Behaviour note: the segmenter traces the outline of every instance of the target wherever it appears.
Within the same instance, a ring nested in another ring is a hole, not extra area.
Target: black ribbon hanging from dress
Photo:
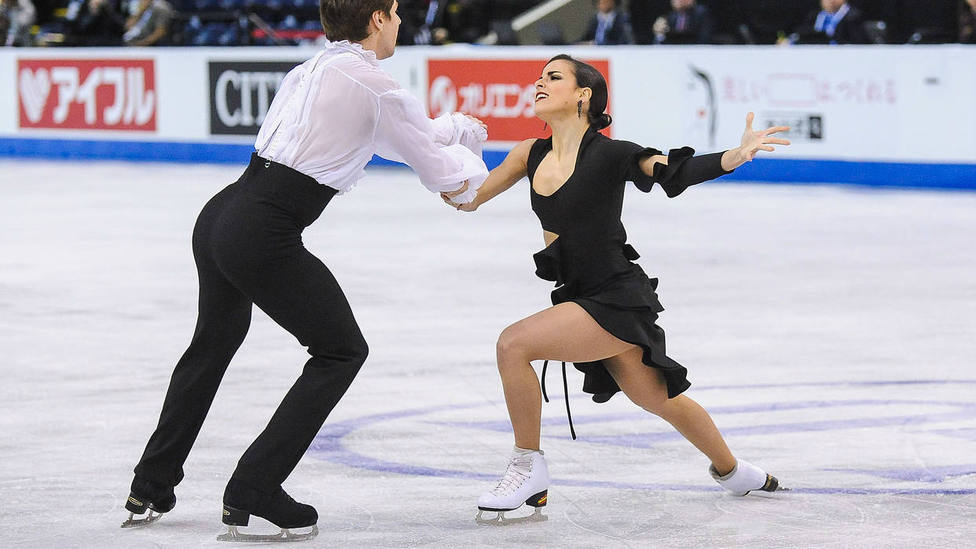
[[[567,415],[572,438],[574,441],[577,438],[573,424],[569,401],[567,376],[566,371],[566,362],[562,361],[562,374]],[[550,402],[546,390],[546,373],[548,364],[548,360],[545,360],[543,366],[541,376],[541,387],[543,396],[546,403]]]

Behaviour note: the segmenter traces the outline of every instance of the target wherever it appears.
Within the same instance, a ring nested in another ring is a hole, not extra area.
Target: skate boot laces
[[[532,472],[532,464],[533,458],[531,453],[527,454],[515,455],[511,457],[505,473],[496,486],[490,491],[494,495],[499,496],[511,493],[516,492],[530,476]]]

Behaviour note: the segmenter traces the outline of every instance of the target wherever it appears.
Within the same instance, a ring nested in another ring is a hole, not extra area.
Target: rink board
[[[738,144],[746,112],[755,111],[757,126],[790,125],[792,146],[772,160],[743,167],[728,180],[838,183],[904,187],[976,189],[976,70],[976,47],[958,45],[772,48],[768,47],[508,47],[490,48],[461,45],[441,48],[405,47],[381,65],[425,104],[432,116],[459,109],[483,118],[489,126],[486,161],[494,167],[517,140],[545,135],[542,123],[532,115],[532,85],[547,58],[565,51],[594,63],[607,77],[611,93],[609,111],[615,118],[609,135],[661,149],[691,145],[701,152],[726,149]],[[0,98],[0,156],[17,157],[234,162],[238,154],[246,154],[281,79],[290,67],[318,51],[307,48],[16,49],[0,51],[0,81],[9,83]]]

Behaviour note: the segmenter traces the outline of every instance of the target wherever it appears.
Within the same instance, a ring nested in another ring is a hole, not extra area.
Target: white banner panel
[[[703,46],[673,47],[482,47],[462,45],[440,48],[406,47],[380,64],[436,114],[452,105],[470,105],[488,118],[492,140],[487,150],[504,151],[520,139],[545,135],[542,124],[520,100],[550,57],[563,52],[594,63],[607,77],[610,89],[611,136],[663,149],[690,145],[703,152],[736,146],[748,111],[757,113],[756,126],[790,125],[793,145],[775,158],[818,161],[976,165],[976,47],[956,45],[933,46],[757,47]],[[219,48],[45,49],[0,49],[0,155],[45,155],[38,142],[56,149],[59,141],[166,143],[183,145],[180,159],[207,158],[207,154],[193,155],[191,145],[246,147],[252,140],[285,71],[315,54],[315,48]],[[124,158],[153,153],[154,147],[144,146]],[[164,161],[170,154],[157,148]]]

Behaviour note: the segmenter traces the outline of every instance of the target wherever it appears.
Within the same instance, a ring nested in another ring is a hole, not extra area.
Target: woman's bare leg
[[[541,395],[539,380],[529,362],[540,359],[574,362],[588,362],[618,355],[630,349],[640,349],[633,345],[622,341],[606,331],[581,307],[575,303],[566,302],[534,314],[507,327],[499,337],[496,348],[497,359],[507,405],[514,432],[516,446],[526,449],[538,450],[540,445]]]
[[[637,405],[667,421],[697,448],[708,457],[720,475],[724,475],[732,471],[736,464],[735,459],[708,413],[696,402],[683,394],[671,399],[667,399],[667,388],[662,375],[657,369],[644,365],[642,361],[643,350],[637,346],[627,351],[604,361],[608,370],[626,395]]]

